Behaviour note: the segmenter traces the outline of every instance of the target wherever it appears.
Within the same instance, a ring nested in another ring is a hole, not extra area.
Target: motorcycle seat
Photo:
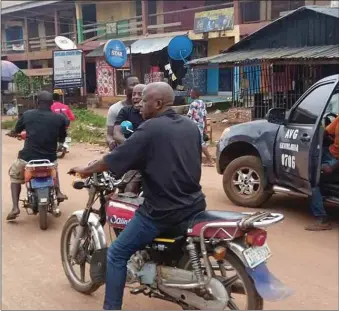
[[[235,222],[240,220],[246,216],[240,213],[227,211],[202,211],[191,218],[175,226],[170,230],[161,235],[161,237],[166,238],[174,238],[187,235],[187,230],[191,229],[198,224],[212,222],[220,221],[229,222]]]
[[[244,218],[245,216],[244,214],[236,212],[228,211],[202,211],[191,218],[189,222],[188,229],[192,228],[196,225],[201,223],[217,221],[231,222],[235,222],[240,220]]]

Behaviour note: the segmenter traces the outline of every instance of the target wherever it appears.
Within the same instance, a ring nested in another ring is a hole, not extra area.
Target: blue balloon
[[[105,58],[108,64],[115,68],[118,68],[123,67],[127,60],[127,51],[125,46],[123,42],[119,40],[111,40],[107,41],[103,49]]]

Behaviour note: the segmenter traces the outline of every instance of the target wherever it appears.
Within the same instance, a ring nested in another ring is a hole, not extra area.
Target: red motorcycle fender
[[[107,244],[104,230],[101,224],[100,224],[98,215],[95,214],[91,212],[88,220],[88,224],[91,231],[92,236],[95,246],[95,250],[101,249],[107,247]],[[71,214],[76,216],[79,222],[81,221],[82,216],[84,212],[83,210],[79,210],[74,212]]]
[[[286,286],[269,271],[265,263],[263,263],[253,269],[247,267],[246,270],[247,272],[253,280],[258,293],[264,300],[273,301],[279,301],[285,299],[293,294],[293,290]]]

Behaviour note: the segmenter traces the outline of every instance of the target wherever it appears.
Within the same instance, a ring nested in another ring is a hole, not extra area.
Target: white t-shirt
[[[115,123],[118,115],[120,111],[124,106],[122,102],[123,101],[120,101],[112,105],[111,106],[108,111],[107,120],[106,124],[108,125],[106,126],[114,126]]]

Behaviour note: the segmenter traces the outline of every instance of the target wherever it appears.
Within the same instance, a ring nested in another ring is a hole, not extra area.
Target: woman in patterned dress
[[[207,157],[207,162],[206,166],[210,166],[210,167],[214,166],[213,160],[208,150],[208,148],[205,141],[204,140],[204,136],[207,132],[207,125],[206,118],[207,114],[205,102],[198,98],[200,97],[199,90],[193,88],[190,93],[190,97],[194,100],[193,101],[190,105],[188,113],[188,117],[196,123],[199,129],[201,135],[202,149],[203,154]]]

